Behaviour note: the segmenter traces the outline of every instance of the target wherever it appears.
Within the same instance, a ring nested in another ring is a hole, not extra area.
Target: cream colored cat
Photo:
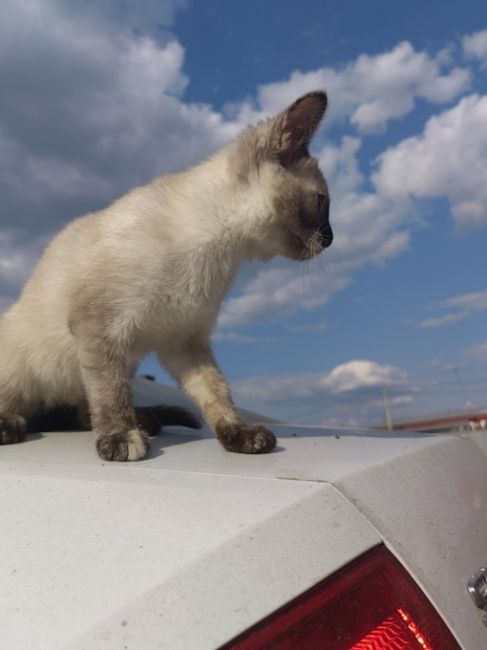
[[[150,426],[133,409],[130,382],[138,361],[152,351],[199,408],[220,442],[229,451],[252,453],[269,452],[277,443],[273,433],[261,425],[247,426],[237,414],[227,384],[213,357],[209,339],[221,304],[242,260],[253,258],[266,260],[280,254],[296,260],[307,260],[330,245],[333,237],[328,218],[329,198],[326,183],[315,160],[309,156],[308,145],[326,110],[327,98],[323,91],[304,95],[276,117],[249,128],[240,137],[206,161],[182,173],[163,176],[142,187],[136,188],[103,210],[72,221],[48,246],[17,302],[0,319],[0,444],[24,440],[27,420],[39,412],[66,404],[90,415],[99,455],[106,460],[139,460],[148,454]]]

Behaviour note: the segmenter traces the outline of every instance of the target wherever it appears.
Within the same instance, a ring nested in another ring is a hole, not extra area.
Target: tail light
[[[221,650],[461,650],[459,646],[438,614],[421,590],[406,571],[385,547],[380,546],[367,553],[262,621],[233,641],[225,645]]]

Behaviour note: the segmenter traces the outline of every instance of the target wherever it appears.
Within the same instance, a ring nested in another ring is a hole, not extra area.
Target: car
[[[196,431],[171,426],[152,440],[151,457],[136,463],[106,463],[96,456],[91,432],[50,432],[30,435],[24,443],[0,448],[0,621],[0,647],[10,650],[112,650],[317,649],[414,648],[426,650],[482,650],[487,644],[484,606],[487,602],[487,449],[483,432],[438,435],[409,432],[328,429],[275,422],[270,426],[278,437],[278,447],[270,454],[248,455],[225,452],[207,428]],[[164,403],[188,404],[179,392],[140,377],[133,388],[140,405]],[[257,414],[245,413],[250,421],[269,421]]]

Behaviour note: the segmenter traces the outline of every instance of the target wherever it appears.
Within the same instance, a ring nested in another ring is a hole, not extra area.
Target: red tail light
[[[369,552],[265,619],[233,641],[220,650],[461,650],[459,646],[438,614],[418,586],[387,549],[381,546]]]

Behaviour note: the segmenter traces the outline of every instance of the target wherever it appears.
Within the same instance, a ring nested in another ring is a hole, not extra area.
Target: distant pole
[[[389,406],[389,394],[387,385],[383,384],[383,391],[384,409],[386,425],[388,431],[392,431],[392,421]]]
[[[471,408],[471,403],[468,397],[463,380],[461,376],[459,367],[454,367],[453,370],[454,373],[460,386],[460,388],[463,394],[465,406],[466,411],[467,410]]]

